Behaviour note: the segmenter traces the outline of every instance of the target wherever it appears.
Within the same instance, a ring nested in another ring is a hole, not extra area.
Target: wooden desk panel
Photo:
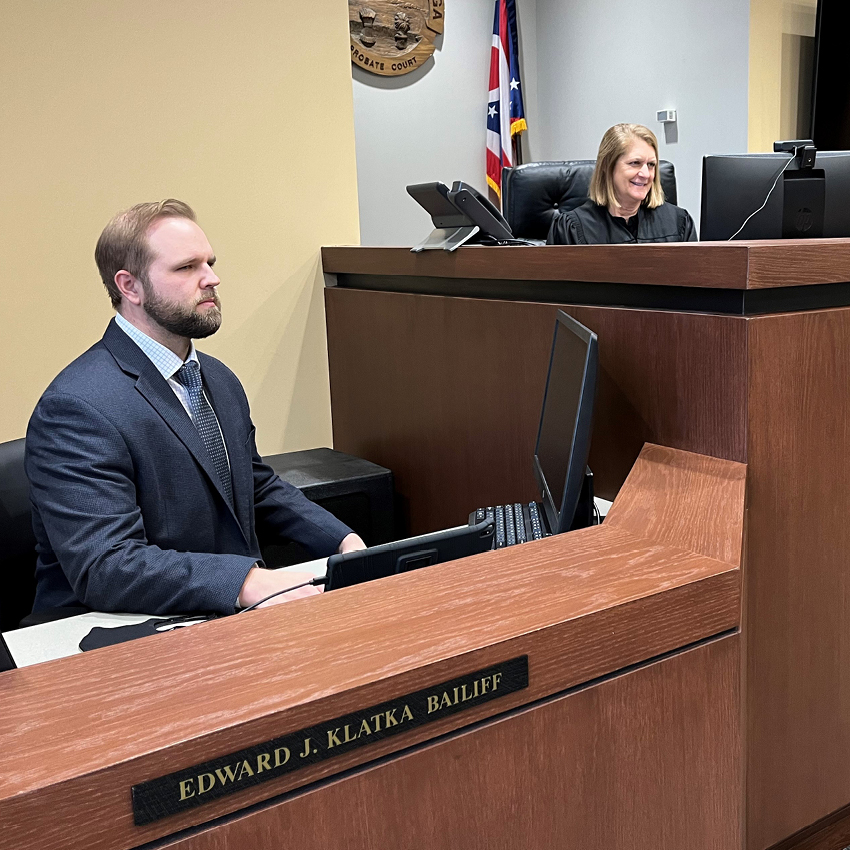
[[[753,848],[767,847],[850,803],[850,505],[850,309],[751,320],[749,339],[749,531],[745,610],[747,645],[748,738],[751,756],[748,770],[749,816]]]
[[[326,292],[334,447],[390,468],[409,517],[410,533],[422,533],[463,523],[470,511],[480,506],[539,498],[531,470],[557,308],[553,305],[464,299],[328,288]],[[746,320],[733,317],[587,307],[565,307],[567,311],[598,334],[601,368],[590,460],[597,495],[613,499],[646,441],[736,461],[745,460]]]
[[[637,535],[670,545],[683,546],[691,551],[737,566],[741,564],[744,514],[743,510],[746,467],[713,458],[668,450],[659,446],[647,445],[630,473],[622,492],[605,519],[605,526],[626,529]],[[657,492],[656,499],[644,498],[646,493]]]
[[[256,803],[633,665],[736,628],[740,617],[740,572],[733,564],[691,550],[707,517],[723,515],[727,540],[717,553],[740,550],[743,521],[744,480],[741,465],[649,446],[615,502],[621,521],[360,586],[0,675],[0,818],[4,850],[130,848]],[[133,826],[129,792],[132,786],[521,655],[529,656],[530,681],[527,689],[145,826]],[[629,529],[636,505],[654,505],[655,522],[642,537]],[[679,489],[692,509],[683,513],[663,495],[668,487]]]
[[[533,492],[521,464],[534,439],[542,384],[533,385],[533,374],[545,374],[546,304],[528,305],[516,293],[475,309],[464,306],[463,280],[527,281],[538,292],[535,281],[605,282],[617,293],[636,284],[648,289],[680,284],[719,296],[685,305],[680,293],[669,292],[684,311],[726,304],[726,316],[597,306],[565,308],[599,334],[602,368],[591,462],[602,496],[614,493],[641,441],[649,440],[748,463],[748,538],[743,556],[746,735],[746,848],[761,850],[777,842],[790,849],[790,836],[824,818],[821,833],[806,833],[804,846],[836,850],[839,834],[850,835],[850,725],[850,642],[846,639],[850,594],[847,571],[850,458],[850,308],[815,309],[819,296],[794,300],[810,284],[846,305],[846,286],[830,286],[850,280],[849,240],[796,241],[669,246],[568,246],[524,252],[472,250],[435,258],[415,258],[381,249],[325,249],[326,271],[348,275],[405,276],[405,293],[327,290],[334,420],[346,448],[398,469],[414,527],[455,516],[478,494],[477,503],[510,500]],[[428,388],[439,387],[444,406],[477,405],[481,415],[462,414],[463,427],[495,428],[482,453],[471,438],[458,453],[453,439],[446,455],[439,434],[452,410],[420,408],[425,422],[412,427],[401,415],[387,421],[378,406],[358,408],[349,388],[363,385],[343,361],[350,353],[416,409],[417,390],[383,369],[396,353],[431,366]],[[467,352],[491,351],[492,369],[506,372],[516,391],[500,409],[486,389],[477,395],[456,377],[466,365],[428,340],[428,333],[460,337]],[[348,310],[368,327],[383,326],[389,316],[415,335],[416,347],[388,332],[371,360],[344,326]],[[420,296],[421,302],[379,300],[376,296],[416,299],[417,275],[425,279],[422,290],[435,291],[433,277],[447,278],[443,291],[458,283],[451,295]],[[740,293],[767,310],[773,314],[753,318],[733,314]],[[405,430],[422,435],[428,450],[408,466],[404,452],[418,450],[419,440],[407,441]],[[536,364],[531,370],[516,366],[516,351],[529,351]],[[581,286],[582,305],[593,298],[592,287]],[[480,476],[481,488],[464,480],[466,475]],[[654,293],[650,303],[663,306],[665,298]],[[453,486],[439,490],[444,475]],[[486,338],[480,348],[468,338]]]
[[[763,850],[841,809],[850,812],[850,729],[846,721],[850,699],[850,642],[845,638],[850,589],[846,577],[850,537],[848,486],[850,479],[850,308],[821,309],[753,318],[591,306],[565,308],[599,335],[602,365],[591,459],[599,495],[615,493],[641,443],[647,440],[749,463],[749,536],[743,560],[745,590],[744,629],[746,694],[747,848]],[[848,240],[670,247],[670,251],[636,253],[616,246],[546,249],[523,266],[520,253],[467,252],[466,256],[412,259],[375,250],[329,252],[330,270],[365,275],[408,275],[406,293],[327,289],[335,428],[343,447],[397,469],[414,528],[438,527],[470,506],[535,496],[526,461],[536,433],[553,306],[519,301],[479,299],[472,307],[463,296],[462,278],[601,281],[663,286],[673,283],[741,291],[850,280]],[[516,388],[506,402],[486,376],[480,391],[456,380],[466,358],[487,360]],[[405,385],[401,371],[384,371],[397,352],[427,379],[444,406],[420,408],[419,380]],[[458,278],[458,298],[411,294],[417,275]],[[344,360],[350,355],[360,372],[380,376],[367,405],[356,409],[350,389],[364,384]],[[362,328],[380,327],[373,357],[344,327],[349,312],[358,316]],[[458,405],[462,432],[488,434],[484,446],[454,433],[447,447],[440,438]],[[388,423],[382,409],[385,390],[422,417],[414,426],[394,409]],[[535,366],[518,365],[517,351],[527,352]],[[850,832],[847,816],[828,833]],[[462,339],[462,350],[432,340]]]
[[[740,573],[727,565],[680,551],[659,559],[659,545],[638,546],[621,532],[613,532],[612,549],[579,533],[572,568],[559,552],[556,573],[543,565],[555,555],[552,547],[534,543],[538,556],[510,568],[503,557],[470,559],[451,575],[447,566],[393,579],[393,589],[359,594],[343,591],[295,604],[297,610],[268,612],[249,627],[230,620],[111,649],[2,674],[1,765],[0,812],[5,848],[31,848],[127,848],[245,806],[579,683],[735,627],[739,620]],[[531,685],[527,690],[269,782],[144,827],[133,827],[129,799],[130,786],[522,654],[529,655]],[[299,628],[311,631],[324,621],[335,637],[297,638]],[[84,811],[87,829],[69,837],[66,823]],[[482,569],[490,575],[487,594],[463,591],[479,582]],[[618,562],[624,595],[617,601]],[[195,670],[192,658],[207,658],[202,670]],[[28,695],[45,696],[35,710]],[[546,611],[559,622],[546,627]]]
[[[406,248],[328,247],[322,249],[323,270],[330,274],[402,275],[415,277],[478,278],[514,280],[548,280],[612,282],[725,289],[755,289],[843,282],[850,280],[850,239],[811,239],[629,245],[559,246],[514,248],[467,247],[452,253],[433,251],[413,254]]]
[[[556,847],[601,850],[622,847],[656,850],[730,850],[741,846],[741,771],[738,706],[738,639],[735,635],[718,641],[433,743],[314,790],[307,791],[213,829],[164,845],[171,850],[232,850],[296,847],[306,850],[367,850],[417,847],[432,850],[551,850]]]

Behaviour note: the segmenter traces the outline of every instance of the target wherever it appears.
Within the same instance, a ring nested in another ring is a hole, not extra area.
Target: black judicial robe
[[[681,242],[697,240],[696,229],[693,220],[687,211],[667,202],[653,209],[641,206],[635,216],[628,220],[610,215],[607,208],[588,199],[584,204],[555,218],[550,228],[546,244],[603,244]]]

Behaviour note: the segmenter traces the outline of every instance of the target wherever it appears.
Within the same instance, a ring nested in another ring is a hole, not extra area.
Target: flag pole
[[[487,118],[486,167],[487,184],[494,194],[501,199],[502,169],[521,164],[523,160],[520,134],[527,129],[524,111],[520,75],[515,0],[495,0],[494,24],[492,37]]]

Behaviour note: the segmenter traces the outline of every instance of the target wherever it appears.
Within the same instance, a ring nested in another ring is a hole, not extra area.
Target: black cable
[[[778,174],[765,199],[761,206],[747,217],[747,218],[741,226],[727,241],[733,240],[744,228],[749,221],[759,212],[765,207],[780,178],[790,164],[796,160],[796,155],[792,155]]]
[[[487,246],[532,246],[537,247],[536,243],[526,240],[517,238],[505,239],[498,239],[488,234],[481,237],[475,244]]]
[[[249,606],[240,610],[236,613],[241,614],[254,609],[271,599],[283,594],[308,586],[316,586],[326,584],[327,580],[327,576],[321,576],[294,586],[277,591]]]

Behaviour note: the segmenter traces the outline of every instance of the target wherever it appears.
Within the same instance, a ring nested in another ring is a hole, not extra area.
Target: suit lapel
[[[174,392],[144,352],[112,320],[102,340],[124,372],[137,378],[135,387],[158,413],[203,469],[211,485],[219,494],[222,500],[239,524],[244,536],[246,527],[230,506],[210,456],[197,430]],[[229,439],[222,422],[222,429],[228,452],[234,441]],[[234,503],[237,500],[234,474]]]

